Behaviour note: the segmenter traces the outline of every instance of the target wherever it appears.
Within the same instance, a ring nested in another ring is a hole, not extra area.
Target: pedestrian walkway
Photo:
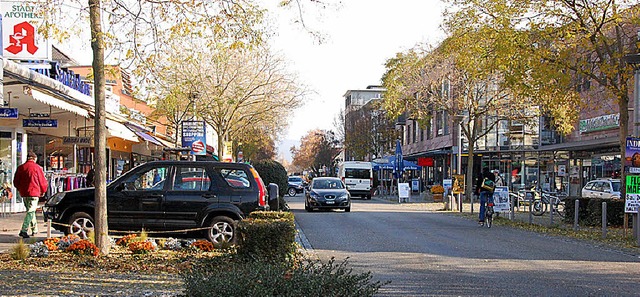
[[[8,252],[22,238],[18,236],[26,213],[22,212],[23,213],[14,213],[4,214],[4,216],[0,218],[0,253]],[[47,238],[47,229],[41,209],[37,210],[36,215],[39,232],[34,236],[22,241],[26,243],[31,243],[43,240]],[[52,229],[51,232],[52,236],[58,237],[63,235],[63,233]]]

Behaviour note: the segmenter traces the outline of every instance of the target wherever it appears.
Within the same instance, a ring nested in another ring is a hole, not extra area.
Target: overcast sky
[[[436,43],[442,39],[443,34],[440,29],[442,9],[441,1],[431,0],[401,0],[389,1],[350,0],[342,2],[341,7],[324,9],[321,15],[309,15],[304,18],[309,26],[322,32],[327,39],[319,45],[309,34],[292,23],[292,15],[280,10],[269,9],[279,13],[271,15],[278,21],[277,34],[271,44],[291,62],[291,69],[298,74],[302,82],[316,93],[307,97],[306,103],[302,108],[292,111],[288,133],[279,147],[280,154],[290,159],[289,148],[293,145],[299,146],[299,139],[312,129],[335,130],[334,119],[344,107],[344,93],[351,89],[363,89],[370,85],[381,84],[385,61],[397,53],[413,47],[419,43]]]

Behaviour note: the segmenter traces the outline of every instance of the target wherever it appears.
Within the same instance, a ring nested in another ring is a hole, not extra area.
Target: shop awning
[[[125,123],[125,126],[128,128],[141,138],[145,140],[146,141],[150,142],[159,146],[167,146],[164,144],[159,140],[153,136],[147,133],[146,133],[144,129],[139,127],[136,125],[129,123]]]
[[[70,103],[34,89],[31,90],[32,97],[36,100],[48,105],[64,110],[71,112],[89,119],[89,114],[88,110],[76,105]]]
[[[109,134],[109,136],[121,138],[130,141],[135,142],[139,142],[138,136],[132,131],[123,124],[117,122],[109,119],[105,119],[105,123]]]

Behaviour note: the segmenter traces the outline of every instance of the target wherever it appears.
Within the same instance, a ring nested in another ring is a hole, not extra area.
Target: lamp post
[[[625,62],[633,67],[634,71],[634,90],[633,94],[634,110],[634,116],[633,137],[640,137],[640,121],[639,123],[640,115],[640,53],[626,55],[623,59]],[[637,241],[637,245],[640,246],[640,228],[638,228],[638,224],[640,224],[640,217],[637,212],[633,214],[633,234]],[[637,40],[636,44],[638,47],[639,52],[640,50],[640,31],[638,31],[637,36]]]
[[[462,137],[462,121],[464,117],[463,115],[454,115],[454,121],[457,127],[457,147],[456,170],[456,174],[462,175]],[[458,206],[459,212],[463,212],[462,193],[457,193]],[[466,176],[465,179],[466,181]]]

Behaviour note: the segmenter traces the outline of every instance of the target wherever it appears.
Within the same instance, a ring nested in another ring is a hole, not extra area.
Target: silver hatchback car
[[[597,179],[588,182],[582,189],[581,193],[583,198],[591,198],[614,199],[621,199],[621,193],[620,191],[621,187],[621,181],[618,179]]]

